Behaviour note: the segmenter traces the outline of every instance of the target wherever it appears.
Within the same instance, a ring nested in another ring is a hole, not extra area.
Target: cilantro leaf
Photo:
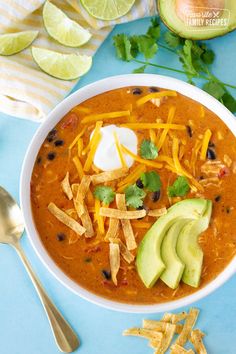
[[[148,29],[146,34],[151,37],[155,39],[156,40],[158,40],[160,37],[160,25],[159,21],[157,17],[151,19],[151,25]]]
[[[155,144],[149,140],[144,139],[141,144],[140,149],[140,154],[142,158],[151,160],[155,159],[158,155],[158,150]]]
[[[153,57],[156,53],[158,49],[158,46],[156,42],[155,38],[150,37],[147,35],[140,35],[136,36],[133,36],[132,39],[133,42],[136,42],[136,44],[140,53],[143,54],[146,59],[149,59]]]
[[[113,37],[114,45],[116,49],[116,53],[118,58],[122,59],[124,61],[130,61],[132,58],[133,60],[133,55],[131,53],[131,43],[127,35],[125,34],[118,34]]]
[[[140,177],[141,180],[143,184],[144,188],[146,188],[148,191],[153,192],[159,191],[161,187],[161,182],[160,177],[157,173],[156,171],[149,171],[151,172],[142,173]]]
[[[106,205],[110,204],[114,199],[115,195],[115,194],[112,188],[108,186],[97,186],[94,191],[93,193],[95,197],[96,198],[103,202]]]
[[[165,31],[164,38],[165,42],[171,47],[174,48],[178,47],[181,43],[182,42],[182,38],[175,34],[175,33],[168,31],[166,33]]]
[[[168,189],[168,195],[171,197],[185,196],[189,191],[190,189],[189,184],[187,178],[183,176],[179,176],[175,181],[172,186],[169,186]]]
[[[217,82],[211,81],[209,81],[203,85],[203,90],[205,91],[217,99],[220,100],[225,93],[225,90],[221,84]]]
[[[201,57],[202,61],[206,64],[212,64],[215,58],[215,53],[211,50],[207,49],[202,53]]]
[[[143,204],[143,199],[145,198],[146,194],[144,190],[139,188],[136,184],[128,186],[125,190],[125,195],[127,207],[128,206],[135,208],[141,207]]]
[[[236,111],[236,100],[227,90],[226,92],[221,98],[223,104],[233,113],[235,113]]]
[[[132,71],[134,73],[144,73],[145,69],[146,69],[147,65],[142,65],[144,66],[141,66],[137,68]]]

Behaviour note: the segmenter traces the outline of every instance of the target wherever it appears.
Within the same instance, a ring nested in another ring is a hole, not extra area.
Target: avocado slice
[[[161,19],[171,31],[184,38],[196,40],[203,40],[212,38],[223,35],[235,29],[236,27],[236,0],[214,0],[214,6],[206,6],[206,1],[202,0],[197,2],[194,0],[158,0],[158,8]],[[191,14],[196,13],[196,16],[186,16],[186,10],[184,10],[184,5]],[[213,21],[220,21],[219,25],[212,22]],[[202,18],[197,18],[199,13]],[[203,20],[203,24],[199,22]],[[194,23],[195,20],[198,23]]]
[[[176,251],[179,257],[185,266],[182,278],[183,282],[193,287],[197,287],[199,286],[202,268],[203,258],[203,252],[198,243],[198,236],[208,228],[211,216],[212,210],[212,202],[207,200],[207,208],[205,214],[200,219],[192,221],[185,226],[181,231],[178,238],[177,242]]]
[[[167,286],[175,290],[178,286],[183,274],[185,265],[178,256],[176,252],[176,246],[178,237],[180,232],[186,224],[190,222],[193,219],[181,219],[177,222],[172,226],[171,226],[164,238],[161,247],[161,257],[166,268],[161,275],[160,278]]]
[[[164,237],[169,229],[175,222],[185,218],[196,220],[203,216],[208,205],[207,200],[195,198],[197,199],[188,199],[178,202],[168,209],[168,212],[157,220],[148,231],[141,242],[138,248],[136,263],[138,274],[147,288],[152,287],[165,269],[165,265],[162,260],[161,255],[161,245]]]

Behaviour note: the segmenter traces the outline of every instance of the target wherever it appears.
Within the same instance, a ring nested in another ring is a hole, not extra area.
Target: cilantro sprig
[[[154,160],[158,155],[158,150],[155,144],[150,140],[144,139],[141,143],[140,150],[140,154],[142,158],[150,160]]]
[[[132,72],[139,73],[143,73],[148,66],[154,67],[180,73],[186,75],[188,82],[194,85],[195,84],[194,79],[200,78],[205,81],[202,88],[207,92],[212,95],[227,107],[232,113],[236,112],[236,100],[228,90],[228,87],[236,89],[236,86],[224,82],[217,78],[211,71],[210,67],[215,58],[215,53],[204,43],[182,38],[175,34],[169,31],[162,34],[160,24],[157,18],[152,18],[150,26],[145,34],[130,36],[123,34],[119,34],[113,37],[114,43],[116,50],[117,56],[124,61],[134,61],[142,65]],[[154,63],[149,61],[151,59],[158,53],[159,47],[169,51],[178,57],[182,65],[182,70],[177,69],[167,66]],[[145,60],[145,61],[137,59],[138,55],[143,55]],[[160,39],[164,39],[166,45],[160,42]]]
[[[146,194],[146,193],[143,189],[139,188],[136,184],[128,186],[125,190],[125,193],[126,205],[137,209],[143,205],[143,199],[145,198]]]
[[[184,196],[188,193],[190,189],[189,184],[187,178],[183,176],[179,176],[172,185],[168,187],[168,195],[171,197],[175,197]]]
[[[149,171],[151,172],[142,173],[140,177],[142,183],[145,189],[146,189],[150,192],[156,192],[160,190],[162,184],[159,176],[156,171]]]
[[[97,186],[94,191],[93,193],[95,197],[96,198],[103,202],[106,205],[110,204],[114,199],[115,197],[115,193],[111,187],[107,186]]]

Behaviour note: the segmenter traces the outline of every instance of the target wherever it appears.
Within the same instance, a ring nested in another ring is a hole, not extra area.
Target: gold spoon
[[[59,348],[63,352],[70,353],[77,349],[80,343],[77,336],[68,323],[63,317],[49,298],[37,277],[36,276],[22,249],[19,241],[24,231],[24,224],[21,210],[15,201],[7,191],[0,186],[0,243],[10,244],[17,252],[21,259],[32,281],[47,315],[55,340]]]

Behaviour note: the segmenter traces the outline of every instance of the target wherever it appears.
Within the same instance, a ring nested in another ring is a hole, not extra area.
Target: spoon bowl
[[[21,210],[16,202],[6,190],[0,186],[0,243],[9,244],[16,250],[22,261],[33,283],[38,294],[47,316],[56,342],[59,349],[63,352],[70,353],[77,349],[79,345],[79,341],[76,334],[52,302],[46,293],[40,282],[34,273],[30,264],[27,259],[19,242],[24,230],[24,222]]]

